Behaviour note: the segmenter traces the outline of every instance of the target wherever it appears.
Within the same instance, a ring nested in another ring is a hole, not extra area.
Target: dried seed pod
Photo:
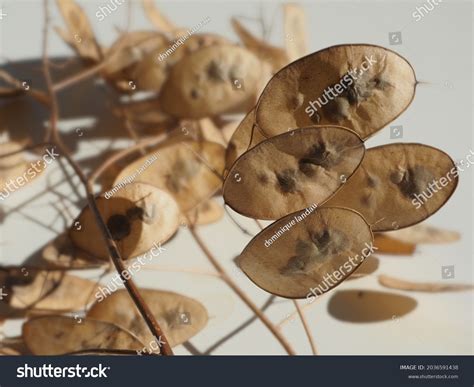
[[[432,215],[444,205],[453,193],[458,183],[458,171],[452,159],[445,153],[435,148],[421,144],[400,143],[376,147],[368,150],[361,165],[348,182],[324,205],[333,206],[343,205],[361,213],[372,226],[373,231],[387,231],[410,226],[420,222]],[[438,186],[439,182],[447,183],[442,187]]]
[[[218,221],[223,218],[224,214],[224,208],[220,203],[215,200],[211,199],[200,204],[194,209],[190,210],[187,214],[182,220],[181,224],[194,225],[202,225],[214,223]]]
[[[406,243],[395,238],[390,237],[384,233],[375,234],[374,244],[377,248],[377,252],[380,253],[399,255],[412,255],[416,249],[416,245],[411,243]]]
[[[230,139],[226,152],[226,170],[229,170],[235,161],[244,153],[266,139],[261,133],[255,125],[255,111],[253,108],[241,122]]]
[[[136,336],[114,324],[102,321],[97,321],[92,319],[74,318],[63,316],[45,316],[34,318],[24,323],[22,331],[24,340],[29,350],[35,355],[59,355],[72,352],[96,349],[120,349],[141,350],[144,346]]]
[[[27,309],[31,311],[43,309],[53,311],[69,311],[80,310],[95,299],[93,295],[97,289],[96,282],[56,271],[43,271],[28,273],[27,284],[20,283],[11,287],[12,294],[9,303],[11,307],[21,309]],[[19,267],[15,277],[21,281],[25,281],[24,273]]]
[[[95,38],[91,25],[87,16],[81,7],[77,5],[75,1],[71,0],[56,0],[58,6],[67,26],[69,35],[66,41],[68,44],[72,45],[73,48],[82,58],[94,61],[99,61],[102,54]]]
[[[417,305],[417,301],[413,298],[392,293],[367,290],[345,290],[337,291],[330,299],[328,305],[328,312],[336,319],[349,322],[358,323],[378,322],[380,321],[397,319],[409,313],[415,309]]]
[[[153,53],[157,50],[166,47],[168,41],[164,35],[154,31],[133,31],[123,35],[106,51],[105,56],[106,64],[101,73],[107,77],[128,77],[123,71],[133,65],[138,63],[144,59],[148,54]],[[165,64],[157,60],[155,56],[156,64],[155,69],[160,72],[160,77],[166,78]],[[133,77],[127,81],[136,81]]]
[[[261,129],[268,137],[285,132],[289,128],[301,127],[316,124],[336,124],[352,129],[365,139],[381,129],[401,114],[409,105],[414,97],[416,82],[414,71],[408,62],[396,53],[385,48],[371,45],[354,44],[333,46],[309,55],[292,63],[281,70],[269,81],[259,100],[256,111],[256,120]]]
[[[365,149],[362,140],[352,131],[341,127],[329,126],[316,126],[297,130],[274,137],[262,142],[244,154],[235,162],[225,180],[223,190],[225,202],[236,211],[246,216],[261,219],[277,219],[287,214],[304,208],[312,204],[320,204],[336,192],[354,172],[363,158]]]
[[[153,0],[142,0],[142,4],[145,12],[150,21],[157,29],[161,31],[170,33],[177,30],[178,28],[174,23],[169,20],[166,16],[162,14],[154,4]]]
[[[290,61],[295,61],[308,53],[308,39],[306,17],[305,9],[301,5],[289,3],[291,4],[284,4],[284,27],[285,35],[286,51]]]
[[[167,339],[170,346],[176,346],[188,340],[202,330],[206,325],[208,318],[206,309],[197,301],[191,298],[172,292],[147,289],[141,289],[140,293],[161,327]],[[153,339],[152,335],[138,312],[129,296],[125,290],[119,290],[114,293],[102,301],[93,305],[89,311],[87,317],[116,324],[126,329],[134,332],[143,343],[150,343]]]
[[[383,234],[384,237],[394,238],[402,243],[413,244],[437,244],[452,243],[458,241],[461,236],[459,232],[446,230],[423,224],[417,224],[417,225],[400,230],[388,232]]]
[[[119,249],[124,260],[143,254],[152,248],[154,244],[164,243],[175,233],[179,226],[179,208],[171,195],[166,192],[148,184],[136,182],[117,186],[109,192],[113,194],[108,200],[105,195],[96,199],[97,206]],[[86,207],[74,222],[69,232],[71,239],[76,246],[98,258],[107,260],[109,256],[107,248],[101,236],[101,232],[90,208]],[[115,193],[113,190],[120,187]]]
[[[24,146],[20,143],[11,141],[0,144],[0,155],[6,155],[14,152],[18,152],[9,156],[0,158],[0,196],[4,199],[10,195],[10,192],[5,188],[5,184],[11,179],[15,180],[21,177],[23,180],[23,184],[31,182],[31,181],[42,173],[46,167],[46,164],[41,160],[34,162],[27,161],[25,157],[25,152],[19,152]],[[24,178],[26,174],[29,178]],[[29,169],[31,173],[27,173]],[[5,189],[5,193],[1,192]]]
[[[402,280],[392,277],[385,275],[380,275],[378,278],[380,284],[385,287],[393,289],[410,291],[429,292],[455,292],[460,291],[473,290],[474,286],[469,284],[457,284],[435,283],[421,283],[409,281]]]
[[[160,101],[164,112],[177,117],[197,119],[216,115],[241,109],[247,110],[255,104],[262,76],[262,70],[260,60],[247,50],[241,47],[230,45],[216,45],[200,49],[186,56],[174,65],[160,95]]]
[[[159,188],[169,191],[178,203],[183,213],[191,210],[214,194],[222,184],[220,177],[224,168],[224,148],[219,144],[208,142],[185,141],[181,142],[168,143],[154,151],[158,159],[137,175],[135,171],[145,165],[151,155],[146,155],[129,164],[117,177],[115,184],[135,174],[134,182],[145,182]]]
[[[276,72],[289,63],[290,61],[285,50],[279,47],[272,46],[263,40],[255,36],[240,23],[236,18],[232,18],[231,23],[234,30],[246,48],[252,52],[263,61],[266,61],[270,63],[272,67],[272,73]]]
[[[363,257],[368,255],[373,237],[369,226],[359,214],[352,210],[341,208],[308,208],[308,209],[291,214],[280,219],[266,228],[250,241],[239,258],[240,267],[256,285],[273,294],[290,298],[309,298],[313,294],[319,295],[328,291],[346,279],[364,261]],[[331,282],[324,277],[330,276]]]
[[[60,269],[72,270],[85,269],[89,269],[104,266],[104,262],[91,255],[75,246],[67,233],[64,233],[59,235],[44,247],[41,252],[39,262],[28,262],[29,265],[39,269],[49,270]]]
[[[373,256],[368,256],[361,264],[356,270],[353,274],[348,277],[347,280],[353,280],[365,277],[369,275],[374,273],[379,267],[379,259]],[[377,253],[379,252],[377,249]]]

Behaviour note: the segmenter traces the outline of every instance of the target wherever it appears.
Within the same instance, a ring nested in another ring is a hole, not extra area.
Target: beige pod
[[[249,51],[244,48],[234,45],[214,45],[197,50],[187,55],[174,65],[160,95],[160,102],[165,113],[181,118],[199,119],[205,117],[214,116],[228,112],[247,111],[255,104],[261,83],[263,66],[259,59]]]
[[[140,293],[144,301],[159,324],[171,347],[181,344],[197,334],[206,326],[208,319],[207,311],[201,303],[189,297],[172,292],[152,289],[141,289]],[[126,290],[119,290],[102,300],[97,301],[88,312],[87,317],[115,324],[126,330],[133,331],[142,342],[148,344],[154,339]]]
[[[304,298],[311,299],[328,291],[349,277],[364,260],[363,255],[370,256],[373,237],[370,227],[363,217],[355,211],[343,208],[310,208],[288,215],[271,224],[251,240],[242,253],[239,259],[239,266],[256,285],[270,293],[287,298]]]
[[[414,71],[408,61],[393,51],[375,45],[359,44],[349,44],[330,47],[304,57],[290,64],[278,72],[268,83],[261,95],[256,110],[256,120],[261,129],[268,137],[285,132],[290,128],[302,127],[314,124],[324,125],[331,124],[344,126],[355,131],[365,140],[400,115],[409,105],[413,99],[417,82]]]
[[[260,219],[276,219],[314,204],[318,205],[326,200],[338,190],[357,168],[362,160],[365,150],[362,140],[352,131],[346,128],[331,126],[315,126],[299,129],[265,140],[239,157],[230,170],[224,183],[223,194],[226,204],[242,215]]]
[[[342,188],[330,199],[323,205],[332,206],[344,205],[361,213],[372,226],[373,231],[389,231],[414,225],[424,220],[436,212],[444,205],[454,192],[458,183],[458,173],[455,163],[447,154],[440,150],[426,145],[413,143],[397,143],[368,149],[360,167]]]
[[[123,259],[129,259],[143,254],[152,248],[156,250],[158,245],[165,242],[175,233],[179,226],[179,209],[177,204],[170,194],[156,187],[147,184],[134,182],[116,186],[99,197],[95,199],[99,211],[119,249]],[[91,209],[87,205],[73,223],[69,231],[72,242],[83,250],[98,258],[108,259],[109,255],[104,239]]]

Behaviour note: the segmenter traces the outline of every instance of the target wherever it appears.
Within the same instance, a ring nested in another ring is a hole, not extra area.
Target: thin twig
[[[168,341],[151,311],[141,296],[136,286],[130,276],[127,280],[123,274],[126,270],[120,253],[114,240],[101,215],[96,203],[91,185],[89,185],[86,177],[76,162],[71,157],[68,148],[64,145],[57,129],[57,123],[59,115],[57,99],[47,58],[49,20],[49,15],[48,0],[44,0],[45,22],[43,40],[43,69],[51,104],[51,110],[49,134],[55,144],[78,176],[85,189],[89,206],[106,243],[109,255],[120,277],[132,299],[154,337],[164,343],[161,349],[162,355],[172,355],[173,353]]]
[[[280,343],[289,355],[295,355],[295,352],[289,343],[279,330],[261,311],[258,307],[238,286],[231,278],[210,251],[195,230],[194,227],[190,227],[190,232],[194,239],[215,269],[222,277],[222,278],[226,283],[236,294],[257,316],[260,320],[269,330]]]
[[[309,341],[313,355],[317,355],[317,351],[313,336],[310,328],[307,322],[306,318],[302,309],[297,300],[293,300],[295,306],[298,314],[300,318],[305,331]]]

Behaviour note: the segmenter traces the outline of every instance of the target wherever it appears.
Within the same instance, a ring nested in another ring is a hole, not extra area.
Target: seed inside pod
[[[458,172],[452,159],[442,151],[425,145],[417,144],[404,144],[400,143],[376,147],[368,150],[360,167],[349,180],[325,205],[330,206],[338,206],[343,205],[361,213],[372,226],[373,231],[388,231],[410,226],[420,222],[433,214],[443,206],[455,190],[458,180]]]
[[[174,65],[160,95],[160,100],[164,112],[179,118],[203,118],[233,111],[246,111],[256,103],[256,96],[260,91],[262,76],[261,62],[249,51],[241,47],[230,45],[216,45],[200,49],[186,56]]]
[[[89,319],[80,319],[63,316],[45,316],[31,319],[26,322],[23,326],[23,337],[26,344],[30,351],[35,355],[59,355],[67,353],[93,349],[120,349],[139,350],[143,348],[144,344],[140,342],[138,338],[131,333],[111,323]]]
[[[131,176],[135,176],[133,181],[147,183],[169,192],[175,199],[184,213],[191,210],[214,194],[222,184],[219,177],[222,173],[224,168],[224,146],[211,142],[184,141],[182,142],[172,142],[164,144],[153,153],[157,155],[158,160],[149,165],[146,169],[142,168],[150,158],[150,155],[146,155],[132,162],[116,176],[115,185]],[[142,171],[139,175],[136,170]]]
[[[163,330],[164,334],[172,347],[180,344],[188,340],[204,328],[207,322],[208,318],[206,309],[197,301],[191,298],[175,293],[166,291],[146,289],[141,289],[140,293]],[[138,338],[145,343],[149,343],[153,338],[147,327],[146,323],[142,319],[129,296],[125,290],[119,290],[114,293],[102,301],[93,305],[89,311],[87,317],[116,324],[125,329],[135,332]]]
[[[163,243],[173,235],[179,226],[179,207],[170,194],[151,185],[140,183],[131,183],[124,186],[108,199],[103,196],[96,199],[97,206],[119,249],[124,259],[132,258],[146,252],[156,243]],[[81,249],[98,258],[108,260],[108,252],[102,239],[100,231],[89,207],[86,207],[74,222],[69,232],[72,242]]]
[[[350,177],[363,158],[365,149],[362,140],[352,131],[344,128],[332,126],[315,127],[297,129],[297,130],[274,137],[262,142],[242,155],[233,165],[225,181],[223,191],[225,202],[236,211],[244,215],[260,219],[275,219],[304,208],[314,203],[319,204],[326,200],[345,183],[341,176]]]
[[[402,113],[409,105],[414,97],[416,82],[415,74],[410,64],[403,58],[394,52],[384,48],[372,45],[355,44],[329,47],[293,62],[278,72],[268,83],[261,95],[256,110],[256,121],[267,138],[285,132],[289,128],[303,127],[314,124],[326,125],[331,124],[339,125],[352,129],[365,139],[384,127]],[[304,103],[294,105],[293,100],[303,97]]]
[[[266,228],[250,241],[239,258],[240,267],[256,285],[273,294],[290,298],[310,298],[325,293],[349,277],[371,252],[371,246],[373,237],[369,226],[361,216],[354,211],[342,208],[320,208],[312,211],[308,209],[287,215]]]

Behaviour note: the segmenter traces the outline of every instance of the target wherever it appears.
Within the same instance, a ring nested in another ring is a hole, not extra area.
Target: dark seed
[[[107,226],[111,233],[113,239],[117,241],[121,240],[129,235],[131,231],[131,225],[129,220],[126,215],[116,214],[110,217],[107,222]]]

